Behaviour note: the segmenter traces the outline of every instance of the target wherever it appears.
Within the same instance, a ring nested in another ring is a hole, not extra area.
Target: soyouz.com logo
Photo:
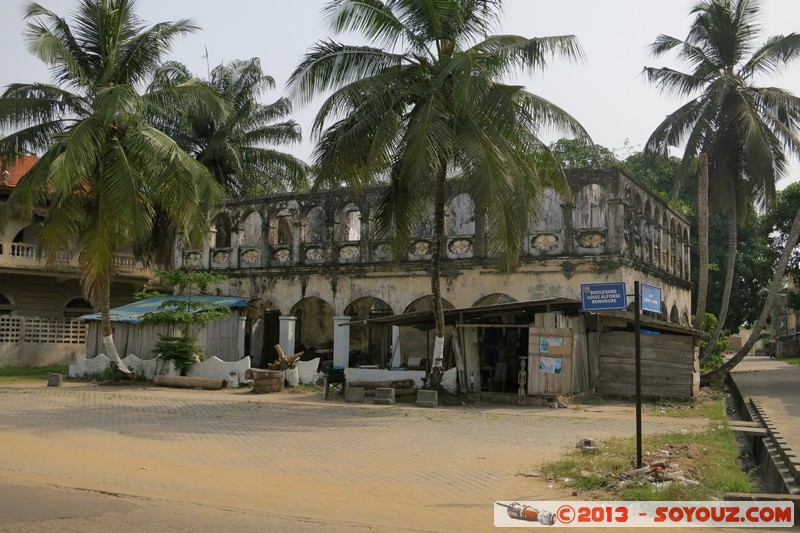
[[[494,526],[499,527],[547,527],[551,526],[570,527],[707,527],[792,527],[794,523],[794,508],[792,501],[764,502],[713,501],[606,501],[602,502],[582,501],[539,501],[531,502],[509,501],[496,501],[494,507]]]

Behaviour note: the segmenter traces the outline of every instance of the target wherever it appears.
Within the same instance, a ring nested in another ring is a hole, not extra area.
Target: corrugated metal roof
[[[566,298],[551,298],[547,299],[515,302],[457,309],[445,309],[444,314],[446,324],[465,324],[509,313],[523,313],[534,314],[555,311],[559,311],[576,314],[581,312],[581,300]],[[430,329],[436,327],[432,309],[357,321],[351,321],[348,325],[382,325],[411,326]],[[696,336],[702,335],[701,331],[679,324],[659,320],[645,315],[640,315],[640,325],[651,329]],[[615,312],[604,311],[597,315],[624,320],[630,324],[634,323],[634,313],[625,311]]]
[[[154,297],[138,301],[119,307],[110,310],[111,320],[113,322],[136,324],[140,323],[145,315],[159,310],[162,303],[166,301],[188,301],[190,296],[170,296]],[[226,306],[230,308],[243,308],[247,307],[247,302],[244,298],[234,297],[213,296],[197,295],[190,298],[194,301],[203,301]],[[87,321],[101,321],[101,313],[94,313],[81,316],[80,318]]]

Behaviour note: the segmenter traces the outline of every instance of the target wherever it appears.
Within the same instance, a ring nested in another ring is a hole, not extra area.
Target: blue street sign
[[[657,313],[661,313],[661,303],[662,299],[660,287],[649,285],[644,283],[640,283],[641,297],[641,310]]]
[[[607,283],[581,284],[582,310],[586,312],[609,310],[623,310],[627,308],[626,293],[625,282],[609,282]]]

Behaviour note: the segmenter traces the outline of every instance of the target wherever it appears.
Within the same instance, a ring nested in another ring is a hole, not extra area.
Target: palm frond
[[[344,85],[375,74],[389,68],[399,67],[407,60],[404,56],[388,53],[380,49],[364,46],[348,46],[329,41],[316,43],[289,77],[288,86],[293,97],[303,104],[309,103],[315,94],[336,89]]]
[[[740,75],[745,78],[749,78],[756,74],[765,75],[774,75],[783,72],[788,66],[793,61],[800,55],[800,34],[793,33],[786,36],[776,36],[770,37],[766,44],[756,51],[740,70]]]

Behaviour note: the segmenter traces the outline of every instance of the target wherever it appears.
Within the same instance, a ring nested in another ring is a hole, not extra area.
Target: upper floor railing
[[[44,256],[40,256],[37,244],[16,242],[0,242],[0,268],[22,268],[30,270],[47,271],[47,270],[70,271],[78,272],[80,268],[76,255],[71,251],[60,251],[56,253],[55,260],[48,264]],[[131,255],[117,254],[114,259],[118,274],[139,277],[150,277],[149,269],[145,262]]]
[[[397,256],[385,240],[376,238],[374,221],[384,189],[374,188],[355,196],[346,190],[276,195],[269,198],[231,201],[221,210],[210,214],[211,232],[203,247],[198,249],[176,248],[175,263],[179,267],[219,270],[370,264],[425,261],[431,258],[433,223],[432,213],[420,220],[409,241],[407,249]],[[568,173],[572,194],[565,198],[549,187],[543,190],[523,235],[521,245],[522,262],[571,257],[628,258],[644,269],[650,269],[686,280],[690,279],[689,224],[685,219],[628,175],[618,170],[582,170]],[[493,222],[480,211],[475,200],[451,184],[447,193],[444,257],[456,260],[491,259],[489,244]]]

